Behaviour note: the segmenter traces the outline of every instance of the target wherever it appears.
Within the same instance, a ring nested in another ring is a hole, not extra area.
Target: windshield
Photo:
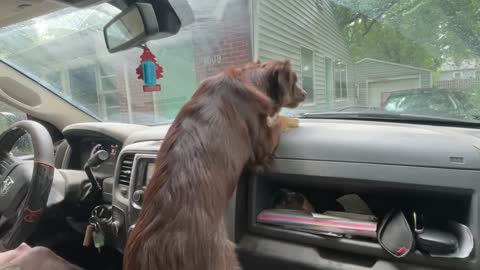
[[[136,48],[113,54],[108,54],[103,37],[102,27],[120,11],[107,3],[84,9],[68,8],[24,22],[0,29],[0,60],[12,66],[85,112],[103,121],[149,124],[158,124],[171,122],[202,80],[232,65],[241,65],[254,60],[289,59],[299,77],[299,83],[308,93],[306,101],[296,109],[282,110],[285,115],[299,115],[303,113],[381,111],[476,121],[480,116],[480,1],[388,0],[305,0],[299,1],[277,0],[189,0],[196,19],[193,24],[183,28],[176,36],[148,42],[148,46],[164,70],[160,92],[143,92],[143,81],[137,78],[136,69],[140,62],[141,48]]]

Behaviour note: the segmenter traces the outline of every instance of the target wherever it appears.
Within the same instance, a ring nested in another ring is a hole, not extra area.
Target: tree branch
[[[340,25],[342,28],[346,26],[355,21],[361,17],[364,16],[362,13],[357,13],[356,15],[349,19],[345,21],[342,21],[340,24]]]
[[[375,23],[386,13],[396,4],[400,1],[398,0],[394,0],[390,2],[389,2],[384,10],[374,18],[372,20],[365,28],[365,30],[363,34],[361,35],[365,36],[367,35]]]
[[[452,4],[447,1],[442,1],[440,6],[451,22],[449,25],[452,29],[462,41],[464,41],[467,46],[472,49],[477,56],[480,56],[480,42],[478,42],[479,36],[468,26],[467,26],[465,22],[461,16],[459,16],[458,10],[456,6]]]

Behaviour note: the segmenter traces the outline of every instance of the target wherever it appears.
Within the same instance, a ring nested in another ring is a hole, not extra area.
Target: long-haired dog
[[[297,86],[297,77],[288,61],[271,61],[263,63],[258,62],[249,64],[241,68],[231,68],[218,75],[208,78],[202,82],[192,97],[179,112],[162,143],[156,162],[156,167],[153,177],[146,189],[141,213],[127,243],[124,255],[124,270],[227,270],[240,268],[236,255],[234,244],[228,239],[224,222],[224,215],[229,200],[245,168],[261,169],[268,164],[281,133],[288,124],[275,118],[281,107],[295,107],[305,99],[306,92]]]

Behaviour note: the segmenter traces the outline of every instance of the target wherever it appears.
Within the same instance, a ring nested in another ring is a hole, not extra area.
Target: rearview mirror
[[[178,0],[173,1],[173,6],[166,0],[156,0],[151,3],[140,2],[142,3],[135,3],[123,11],[106,24],[103,30],[107,48],[110,53],[116,52],[138,46],[150,40],[168,37],[176,34],[180,29],[182,25],[190,24],[193,20],[193,13],[186,0]],[[183,17],[181,19],[178,14]],[[174,3],[178,1],[181,3]]]

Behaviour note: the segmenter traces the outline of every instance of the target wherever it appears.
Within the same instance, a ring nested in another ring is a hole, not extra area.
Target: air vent
[[[128,154],[123,156],[123,159],[121,165],[119,176],[119,184],[126,186],[130,186],[130,180],[132,172],[133,163],[134,159],[134,155],[132,154]]]

